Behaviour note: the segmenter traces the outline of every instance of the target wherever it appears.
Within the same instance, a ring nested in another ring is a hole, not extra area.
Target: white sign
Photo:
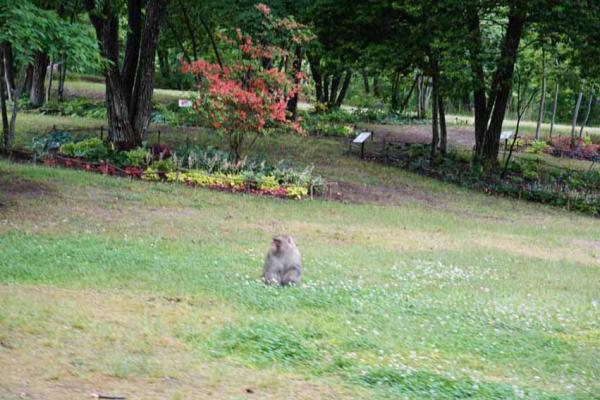
[[[365,132],[361,132],[353,141],[353,143],[362,143],[366,141],[371,135],[371,132],[367,132],[369,131]]]
[[[502,140],[506,140],[510,139],[513,135],[513,131],[502,131],[501,134],[500,139]]]
[[[178,102],[179,107],[186,108],[192,107],[192,101],[187,99],[179,99]]]

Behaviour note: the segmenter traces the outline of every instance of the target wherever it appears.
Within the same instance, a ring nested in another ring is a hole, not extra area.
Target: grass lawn
[[[190,398],[398,398],[421,399],[480,398],[587,399],[600,397],[600,227],[598,220],[533,204],[485,196],[400,171],[346,157],[336,141],[285,137],[264,141],[258,151],[266,151],[274,158],[288,157],[301,164],[314,162],[327,180],[340,180],[382,195],[380,200],[367,198],[362,204],[318,201],[285,201],[105,177],[100,175],[0,161],[0,366],[0,398],[84,398],[95,392],[137,398],[185,399]],[[283,231],[294,235],[303,253],[306,272],[302,287],[285,289],[265,288],[258,279],[270,237]]]

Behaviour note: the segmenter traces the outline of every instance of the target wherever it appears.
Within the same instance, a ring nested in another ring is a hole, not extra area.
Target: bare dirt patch
[[[413,144],[426,144],[430,143],[432,134],[430,125],[392,125],[370,124],[364,124],[365,128],[373,131],[375,136],[375,140],[379,141],[408,143]],[[451,146],[472,148],[474,144],[474,133],[473,128],[447,127],[448,143]]]
[[[35,199],[58,194],[56,190],[48,184],[38,181],[31,180],[9,174],[8,175],[4,174],[0,170],[0,210],[7,206],[23,200],[24,199]]]

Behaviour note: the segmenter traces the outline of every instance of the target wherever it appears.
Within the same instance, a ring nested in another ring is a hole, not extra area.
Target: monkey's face
[[[275,237],[272,239],[271,246],[271,251],[275,253],[279,253],[281,250],[283,243],[283,242],[280,237]]]
[[[292,246],[293,241],[290,236],[281,235],[274,237],[272,240],[271,247],[271,251],[275,253],[279,253],[288,249]]]

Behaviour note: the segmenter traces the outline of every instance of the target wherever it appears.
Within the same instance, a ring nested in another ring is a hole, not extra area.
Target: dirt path
[[[371,124],[361,124],[365,129],[373,131],[375,136],[375,140],[390,142],[396,141],[406,143],[420,143],[427,144],[431,142],[431,126],[427,124],[421,125],[393,125]],[[465,147],[472,148],[475,143],[473,129],[469,127],[448,127],[448,145],[456,147]]]

